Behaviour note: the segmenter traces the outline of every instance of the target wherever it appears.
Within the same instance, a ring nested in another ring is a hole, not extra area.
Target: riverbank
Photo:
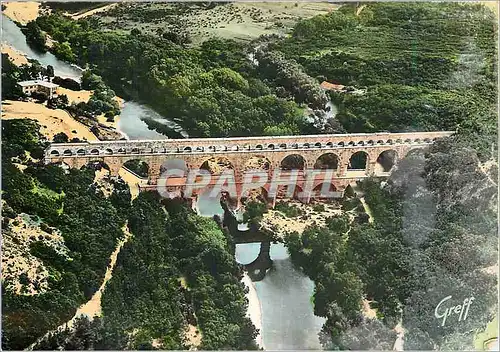
[[[70,138],[79,138],[80,140],[97,141],[98,139],[90,130],[88,127],[72,118],[66,111],[59,109],[49,109],[44,105],[32,102],[6,100],[2,102],[2,119],[35,119],[41,126],[40,131],[48,140],[52,140],[57,133],[64,132]]]
[[[247,273],[245,271],[242,281],[249,290],[246,296],[249,302],[248,308],[247,315],[251,320],[255,327],[259,330],[259,334],[256,338],[256,342],[260,348],[266,349],[263,343],[262,334],[262,310],[258,295],[254,284],[251,280]]]
[[[22,25],[26,25],[29,22],[34,20],[38,17],[40,9],[40,2],[35,2],[30,1],[26,2],[6,2],[1,4],[6,7],[2,12],[8,17],[14,21],[21,23]]]
[[[333,216],[343,214],[339,204],[317,203],[318,208],[314,209],[314,205],[301,203],[300,201],[294,200],[289,200],[286,206],[296,208],[299,213],[299,215],[291,217],[285,215],[282,211],[271,209],[263,215],[263,219],[260,223],[262,229],[270,232],[276,234],[279,238],[283,238],[287,234],[294,232],[302,234],[306,227],[314,225],[322,227],[326,226],[326,219]]]
[[[93,93],[93,90],[84,90],[76,91],[61,87],[58,87],[58,95],[67,95],[69,105],[73,104],[73,103],[77,104],[81,102],[87,103],[90,99]],[[97,116],[97,122],[102,125],[115,130],[121,133],[124,137],[128,139],[126,135],[122,132],[118,130],[118,124],[120,119],[120,115],[116,115],[113,121],[108,121],[104,114],[100,114],[102,115]],[[120,97],[116,96],[113,98],[117,103],[122,111],[124,104],[124,99]]]
[[[11,46],[5,43],[1,43],[1,53],[7,54],[12,61],[16,66],[20,66],[24,64],[28,64],[28,60],[25,54]]]

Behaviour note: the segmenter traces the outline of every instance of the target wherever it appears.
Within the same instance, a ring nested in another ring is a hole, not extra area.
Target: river
[[[173,131],[177,131],[184,137],[188,136],[186,132],[175,122],[165,118],[149,107],[132,101],[125,101],[120,116],[118,124],[118,130],[132,140],[145,139],[166,139],[166,136],[149,128],[145,121],[150,120],[166,126]],[[26,43],[25,36],[17,25],[2,13],[2,41],[24,54],[29,58],[35,59],[45,66],[49,65],[53,66],[55,75],[65,78],[70,78],[79,82],[82,74],[82,69],[58,59],[50,52],[44,53],[40,53],[34,50]]]
[[[286,249],[282,244],[272,244],[270,253],[274,263],[273,269],[269,270],[264,280],[253,283],[257,297],[258,302],[252,302],[254,306],[261,306],[261,321],[257,325],[261,326],[261,334],[262,344],[266,349],[273,350],[291,349],[295,350],[304,349],[317,349],[321,348],[318,337],[319,332],[325,320],[314,315],[311,301],[314,285],[310,279],[300,272],[294,269]],[[132,139],[164,139],[168,137],[150,129],[144,120],[150,119],[162,123],[179,131],[181,126],[169,120],[164,123],[163,117],[150,108],[135,102],[124,102],[118,125],[118,129]],[[44,65],[52,65],[56,75],[80,80],[81,70],[61,61],[50,53],[41,54],[34,51],[26,44],[24,35],[14,23],[2,14],[2,40],[27,56],[37,60]],[[236,260],[243,265],[255,260],[259,251],[259,244],[238,244],[236,248]],[[203,216],[223,215],[223,211],[218,201],[202,195],[198,203],[198,213]],[[239,228],[244,231],[246,225],[242,224]],[[180,131],[184,136],[188,136],[184,131]]]
[[[265,278],[261,281],[253,283],[257,296],[258,302],[250,302],[254,306],[260,305],[262,314],[254,314],[261,317],[261,322],[256,322],[252,319],[257,326],[261,326],[261,336],[262,344],[266,350],[290,350],[321,349],[318,335],[326,319],[314,315],[311,299],[314,289],[314,283],[304,274],[293,267],[286,248],[282,243],[271,244],[270,255],[273,262],[273,267],[267,273]],[[223,214],[223,210],[217,199],[209,198],[207,192],[200,195],[198,200],[197,209],[200,215],[210,217]],[[260,243],[236,244],[235,258],[241,264],[248,264],[257,258],[260,248]],[[250,294],[246,296],[252,301],[253,296]],[[244,231],[244,225],[238,228]]]
[[[24,54],[29,58],[38,60],[44,66],[50,65],[54,67],[54,71],[55,75],[65,78],[70,78],[79,81],[82,73],[82,69],[71,65],[58,59],[52,54],[50,52],[42,53],[33,50],[27,43],[24,35],[16,24],[2,13],[2,41],[8,44]]]

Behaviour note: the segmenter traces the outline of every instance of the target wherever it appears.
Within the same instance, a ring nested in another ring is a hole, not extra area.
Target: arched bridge
[[[216,158],[216,163],[234,170],[236,182],[241,181],[241,176],[245,171],[258,168],[270,172],[277,169],[285,170],[298,169],[330,169],[335,171],[333,186],[336,190],[343,191],[347,185],[363,178],[373,176],[387,176],[393,166],[412,149],[425,147],[440,138],[452,135],[452,131],[434,132],[339,134],[221,138],[171,139],[163,140],[106,141],[77,143],[51,143],[45,151],[45,163],[64,162],[70,166],[80,168],[88,163],[97,161],[105,163],[109,168],[111,175],[117,175],[121,167],[128,161],[137,159],[148,164],[148,184],[154,188],[161,173],[169,168],[174,168],[170,162],[177,158],[176,169],[199,169]],[[168,185],[174,188],[184,188],[185,178],[180,177]]]

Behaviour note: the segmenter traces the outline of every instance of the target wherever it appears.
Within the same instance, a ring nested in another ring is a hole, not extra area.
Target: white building
[[[30,96],[34,92],[42,92],[46,94],[50,100],[53,96],[57,94],[57,89],[59,85],[50,82],[39,80],[31,80],[27,81],[22,81],[17,83],[22,89],[23,93]]]

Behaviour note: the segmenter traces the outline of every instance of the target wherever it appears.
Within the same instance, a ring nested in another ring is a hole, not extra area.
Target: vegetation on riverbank
[[[102,299],[102,319],[90,323],[84,319],[78,321],[72,331],[66,330],[51,335],[36,348],[77,348],[116,349],[130,348],[140,349],[157,345],[167,349],[181,349],[189,346],[184,334],[190,323],[202,331],[201,349],[256,349],[254,338],[257,332],[246,314],[248,302],[245,297],[246,287],[241,283],[242,270],[235,260],[226,236],[211,220],[197,216],[183,204],[171,204],[165,209],[156,193],[142,193],[130,206],[131,197],[127,187],[117,181],[112,194],[107,198],[94,181],[95,171],[91,168],[66,170],[56,165],[43,166],[38,162],[43,153],[44,143],[38,131],[40,126],[31,120],[9,120],[2,123],[3,142],[2,176],[3,192],[3,231],[9,232],[20,212],[40,218],[40,231],[59,232],[68,251],[64,256],[38,237],[31,245],[31,254],[42,261],[49,273],[47,290],[35,295],[16,294],[10,290],[3,290],[3,349],[23,349],[43,335],[71,318],[79,305],[89,299],[99,287],[105,273],[110,254],[123,234],[122,228],[126,220],[134,237],[124,245]],[[185,277],[187,287],[180,284],[178,277]],[[146,319],[143,307],[149,307]],[[23,280],[24,286],[33,284]],[[18,163],[27,166],[20,169]]]
[[[89,299],[99,286],[105,272],[109,255],[113,251],[117,241],[122,235],[121,228],[125,220],[117,211],[111,201],[105,198],[93,185],[94,173],[92,169],[65,171],[57,166],[41,166],[37,163],[43,155],[43,147],[38,124],[31,120],[2,120],[2,197],[5,202],[3,209],[3,231],[9,231],[17,214],[24,213],[40,217],[40,230],[60,233],[68,250],[67,255],[63,256],[38,238],[32,245],[31,254],[40,259],[49,272],[49,288],[43,293],[31,296],[17,295],[8,290],[3,290],[2,303],[3,334],[2,349],[22,349],[49,330],[54,328],[70,318],[80,304]],[[23,172],[14,162],[27,165]],[[6,212],[6,207],[12,211]]]
[[[467,148],[458,148],[450,141],[437,142],[426,154],[418,150],[403,160],[384,188],[374,181],[367,181],[361,184],[361,189],[374,217],[374,223],[349,224],[342,217],[333,217],[325,227],[309,227],[301,236],[293,234],[285,238],[292,259],[316,284],[314,297],[315,313],[328,319],[323,328],[322,341],[326,348],[341,349],[359,347],[359,340],[345,339],[363,324],[372,324],[362,316],[361,301],[365,297],[377,311],[377,316],[385,325],[385,329],[393,329],[400,321],[405,329],[405,349],[430,349],[435,348],[472,349],[475,330],[484,327],[494,314],[496,302],[496,276],[483,270],[495,264],[497,259],[496,242],[496,186],[481,169],[477,153]],[[438,301],[449,295],[453,296],[450,305],[461,304],[464,298],[472,296],[476,298],[466,321],[448,320],[445,326],[433,314]],[[366,339],[363,348],[382,348],[387,341]],[[455,178],[456,170],[461,170],[462,179]],[[421,176],[414,171],[425,169]],[[357,338],[368,338],[364,334]]]
[[[59,14],[39,17],[36,21],[37,25],[59,42],[68,42],[79,66],[89,65],[117,91],[121,94],[143,100],[164,115],[177,118],[191,136],[211,137],[222,136],[243,136],[269,134],[294,134],[316,132],[315,128],[303,117],[303,109],[288,98],[286,92],[280,93],[281,87],[267,86],[245,54],[246,46],[238,42],[216,39],[204,42],[199,48],[189,48],[167,39],[144,34],[137,29],[126,35],[115,32],[102,32],[97,24],[88,20],[73,21]],[[293,83],[296,75],[305,75],[297,68],[287,80]]]
[[[326,100],[317,85],[324,80],[367,89],[364,94],[329,93],[339,107],[339,128],[351,132],[396,131],[458,129],[458,135],[401,160],[386,186],[370,180],[360,186],[375,221],[368,223],[362,212],[354,219],[335,215],[322,226],[311,226],[300,236],[292,234],[285,239],[294,263],[315,281],[314,313],[327,318],[320,337],[325,349],[391,349],[397,323],[405,328],[405,349],[472,349],[474,331],[491,320],[495,303],[496,277],[482,269],[495,265],[497,240],[496,233],[496,176],[480,164],[495,155],[496,127],[496,32],[491,13],[477,4],[368,3],[358,15],[349,4],[332,13],[298,23],[289,39],[269,38],[259,58],[263,65],[254,65],[247,55],[255,49],[236,41],[213,39],[191,48],[184,33],[147,33],[136,28],[127,33],[104,30],[95,18],[74,21],[57,13],[41,17],[27,26],[29,42],[44,47],[47,32],[56,42],[51,50],[62,59],[91,67],[81,84],[97,91],[93,100],[78,106],[79,114],[116,113],[112,89],[146,102],[165,115],[177,119],[192,137],[240,136],[315,133],[320,130],[303,116],[305,104],[318,109]],[[41,228],[60,230],[72,260],[58,254],[44,242],[33,245],[31,254],[40,259],[50,273],[48,291],[29,297],[4,290],[3,349],[20,349],[64,321],[99,287],[111,251],[122,234],[121,227],[127,219],[134,237],[124,248],[117,262],[116,272],[103,296],[103,319],[79,321],[75,330],[52,336],[43,348],[188,348],[184,333],[187,326],[196,326],[202,335],[200,349],[254,349],[256,330],[245,316],[247,305],[240,267],[234,261],[229,238],[210,220],[197,217],[180,204],[164,204],[152,193],[143,193],[131,203],[126,189],[105,197],[93,183],[93,169],[65,171],[59,167],[34,165],[43,151],[36,123],[16,120],[3,122],[2,184],[5,232],[21,212],[42,218]],[[472,295],[476,298],[466,321],[448,320],[445,326],[433,316],[436,303],[450,294],[456,306]],[[7,62],[2,74],[3,94],[21,97],[14,83],[23,75],[30,77],[37,66],[14,68]],[[250,203],[246,217],[258,223],[266,209],[259,203]],[[358,213],[364,206],[357,198],[344,200],[341,211]],[[368,299],[377,312],[377,320],[362,316],[362,299]],[[286,216],[298,216],[295,208],[280,206]],[[131,166],[143,174],[140,164]],[[143,11],[137,16],[151,16]]]
[[[297,25],[291,38],[271,44],[269,49],[280,50],[303,65],[308,74],[337,83],[368,88],[365,95],[330,93],[339,106],[338,118],[348,132],[458,129],[457,136],[433,145],[426,154],[418,153],[401,160],[387,187],[381,189],[377,183],[364,183],[362,189],[374,218],[374,224],[352,225],[347,237],[344,224],[338,219],[333,227],[312,227],[301,236],[292,235],[286,240],[293,259],[315,282],[315,313],[328,318],[321,336],[325,348],[387,348],[385,340],[362,335],[354,339],[346,338],[365,324],[371,324],[361,315],[361,299],[368,298],[387,329],[393,329],[400,321],[405,330],[405,349],[473,348],[474,331],[490,321],[495,303],[496,277],[481,270],[496,263],[495,210],[497,205],[495,173],[485,176],[481,163],[493,157],[496,150],[496,30],[492,13],[480,5],[438,4],[401,4],[380,3],[367,5],[358,17],[348,5],[336,12],[301,22]],[[436,304],[450,294],[456,305],[468,295],[480,300],[466,322],[449,321],[443,328],[433,314]],[[439,35],[439,40],[428,37]]]
[[[496,142],[497,56],[496,52],[497,26],[494,13],[482,4],[442,3],[377,3],[366,5],[357,17],[353,6],[344,6],[337,11],[300,22],[295,28],[290,38],[273,43],[269,48],[283,52],[289,59],[294,59],[302,65],[307,73],[320,79],[345,85],[368,88],[365,95],[332,93],[333,100],[339,105],[338,118],[347,132],[361,132],[429,130],[459,130],[457,138],[461,144],[475,148],[484,160],[492,156],[491,143]]]

